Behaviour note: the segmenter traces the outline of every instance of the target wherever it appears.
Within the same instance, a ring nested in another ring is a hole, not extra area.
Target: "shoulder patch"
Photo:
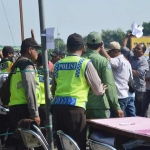
[[[111,66],[109,62],[107,65],[107,67],[110,71],[111,70]]]

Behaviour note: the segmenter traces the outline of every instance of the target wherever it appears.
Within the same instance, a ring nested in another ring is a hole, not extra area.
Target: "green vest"
[[[13,63],[8,59],[6,60],[1,62],[0,65],[0,69],[2,73],[6,73],[10,72],[10,70],[12,66]]]
[[[84,108],[86,108],[86,105],[89,88],[90,88],[86,80],[85,76],[85,72],[87,64],[90,60],[76,56],[67,56],[66,58],[62,59],[55,64],[54,69],[54,74],[57,86],[56,84],[56,87],[55,96],[52,104],[55,105],[67,105],[76,106]]]
[[[28,104],[27,103],[25,92],[25,89],[24,89],[22,80],[22,76],[21,72],[19,68],[17,68],[16,73],[11,76],[10,85],[10,90],[11,94],[10,99],[9,106],[24,104]],[[37,82],[35,92],[36,94],[36,98],[38,102],[40,98],[41,100],[40,96],[41,97],[40,93],[40,89],[38,81],[37,74],[36,75],[35,80],[36,84]],[[39,102],[38,105],[40,105]]]
[[[45,96],[44,83],[44,76],[40,74],[38,74],[38,79],[40,87],[40,91],[41,99],[40,98],[38,104],[46,104],[45,101]],[[49,84],[51,84],[51,80],[53,79],[49,78]],[[50,91],[50,95],[53,95],[51,93]]]

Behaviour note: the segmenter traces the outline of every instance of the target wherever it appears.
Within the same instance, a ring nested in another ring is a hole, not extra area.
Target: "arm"
[[[123,41],[122,46],[122,47],[126,47],[127,45],[127,44],[129,37],[127,35]]]
[[[56,84],[57,86],[54,75],[53,73],[52,80],[52,85],[51,90],[53,98],[54,97],[56,89]]]
[[[85,73],[87,81],[93,91],[95,95],[101,95],[105,93],[105,86],[103,89],[103,85],[100,78],[99,77],[96,70],[95,69],[92,63],[90,61],[87,65],[87,67]]]
[[[36,96],[36,84],[37,84],[35,80],[35,68],[34,70],[33,66],[29,66],[31,65],[27,66],[25,70],[28,72],[23,72],[22,75],[23,87],[24,85],[25,93],[26,97],[29,111],[31,119],[35,120],[38,124],[40,124],[40,120],[38,110],[38,106]]]
[[[137,70],[132,70],[133,76],[135,76],[139,77],[139,72],[138,74]]]
[[[133,52],[131,51],[130,50],[130,49],[126,47],[127,45],[128,40],[133,36],[131,32],[129,32],[126,36],[124,40],[123,41],[121,49],[121,53],[129,60],[130,57],[133,56]]]
[[[132,70],[133,74],[133,76],[141,77],[141,78],[146,76],[146,75],[149,70],[149,66],[147,61],[145,60],[141,60],[137,70]]]
[[[102,55],[107,59],[108,59],[109,62],[111,58],[103,47],[102,47],[100,52],[101,52]]]
[[[107,85],[108,89],[106,90],[106,94],[110,107],[117,113],[119,117],[123,117],[124,116],[123,112],[120,107],[120,105],[118,101],[118,99],[116,87],[114,80],[113,74],[111,68],[109,67],[110,65],[108,61],[107,61],[105,66],[103,68],[102,72],[103,72],[101,77],[104,84]]]
[[[112,68],[117,68],[119,64],[119,59],[113,58],[112,58],[107,54],[106,49],[105,51],[103,47],[101,50],[101,54],[107,59],[108,59],[108,60],[110,63]]]

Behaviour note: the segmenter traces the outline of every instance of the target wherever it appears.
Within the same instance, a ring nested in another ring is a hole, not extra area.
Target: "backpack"
[[[10,100],[11,93],[10,90],[10,84],[11,76],[16,73],[16,70],[18,66],[17,67],[19,61],[20,62],[22,60],[26,60],[26,58],[23,58],[21,57],[17,59],[15,63],[14,63],[8,76],[6,80],[3,84],[1,88],[0,89],[0,95],[1,101],[5,107],[6,106],[9,104]]]

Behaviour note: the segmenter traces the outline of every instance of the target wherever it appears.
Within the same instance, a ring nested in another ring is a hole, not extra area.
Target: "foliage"
[[[55,49],[49,49],[48,52],[48,57],[49,61],[51,58],[50,54],[54,51],[56,50],[63,51],[67,51],[66,46],[66,45],[63,40],[64,39],[59,38],[55,38],[57,39],[54,39],[55,45]]]
[[[118,30],[102,30],[101,37],[102,35],[102,39],[104,42],[106,48],[110,42],[115,41],[119,42],[121,45],[123,40],[125,37],[125,33],[120,29],[116,29]]]
[[[57,38],[55,40],[54,38],[55,46],[55,50],[66,51],[66,46],[63,40],[64,39]]]
[[[143,36],[150,36],[150,22],[143,22],[142,27],[143,25],[144,30],[143,28]]]

